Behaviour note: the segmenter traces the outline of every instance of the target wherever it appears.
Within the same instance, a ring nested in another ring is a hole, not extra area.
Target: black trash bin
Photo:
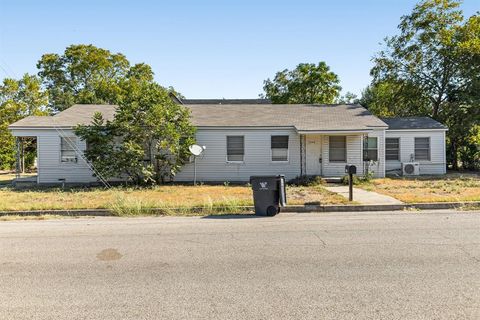
[[[252,187],[255,210],[256,215],[267,216],[274,216],[280,212],[280,208],[286,205],[286,194],[285,179],[284,175],[277,175],[273,176],[250,176],[250,182]]]

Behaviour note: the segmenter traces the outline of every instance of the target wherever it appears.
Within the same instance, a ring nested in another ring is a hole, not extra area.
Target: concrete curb
[[[476,206],[480,207],[480,201],[474,201],[470,202],[449,202],[427,203],[395,204],[373,205],[289,205],[281,209],[282,212],[310,213],[317,212],[351,212],[374,211],[398,211],[411,209],[428,210],[457,209],[466,206]],[[20,211],[0,211],[0,216],[16,215],[23,216],[53,215],[68,216],[114,216],[113,211],[109,209],[78,209],[74,210],[42,210]],[[255,207],[249,206],[239,207],[238,213],[243,212],[253,212]],[[199,207],[190,209],[193,212],[208,214],[205,208]],[[163,210],[159,208],[158,211],[160,216]],[[183,209],[169,209],[174,211]],[[227,214],[236,214],[232,212]]]
[[[15,215],[22,216],[30,216],[49,215],[72,216],[113,216],[111,210],[107,209],[76,209],[72,210],[35,210],[13,211],[0,211],[0,216],[11,216]]]
[[[467,205],[470,206],[480,206],[480,201],[476,201],[474,202],[450,202],[428,203],[391,204],[373,205],[316,205],[294,206],[289,206],[282,208],[282,212],[350,212],[373,211],[397,211],[410,209],[429,210],[454,209],[463,207]]]

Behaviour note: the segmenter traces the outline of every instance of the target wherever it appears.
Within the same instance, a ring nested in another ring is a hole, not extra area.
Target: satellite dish
[[[199,156],[204,150],[206,148],[195,144],[190,146],[189,147],[189,151],[195,156]]]
[[[189,150],[194,156],[194,185],[196,185],[196,158],[207,148],[204,146],[200,146],[195,144],[190,146],[189,145]]]

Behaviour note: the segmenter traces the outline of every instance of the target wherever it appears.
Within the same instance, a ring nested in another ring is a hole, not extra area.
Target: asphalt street
[[[251,216],[210,217],[100,218],[0,222],[0,319],[408,319],[480,319],[480,212],[427,212],[283,214],[273,218],[258,218]]]

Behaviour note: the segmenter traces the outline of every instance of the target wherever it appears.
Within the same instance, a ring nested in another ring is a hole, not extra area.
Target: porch
[[[384,167],[382,158],[383,154],[382,150],[384,135],[383,131],[376,132],[372,131],[363,131],[359,132],[345,131],[327,132],[326,133],[314,132],[299,132],[300,136],[300,156],[301,174],[304,176],[320,176],[328,178],[336,178],[344,176],[345,165],[349,164],[357,166],[357,175],[363,175],[367,170],[375,172],[375,176],[382,177],[384,174]],[[364,151],[376,161],[364,161]]]

